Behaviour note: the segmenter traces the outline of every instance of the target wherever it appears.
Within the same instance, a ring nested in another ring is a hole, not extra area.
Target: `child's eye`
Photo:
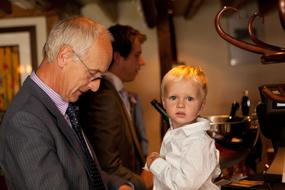
[[[188,102],[189,101],[192,101],[193,99],[193,97],[187,97]]]
[[[169,99],[171,100],[175,100],[176,98],[176,96],[170,96]]]

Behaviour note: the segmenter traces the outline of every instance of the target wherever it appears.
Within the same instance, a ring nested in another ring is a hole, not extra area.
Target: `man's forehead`
[[[111,43],[110,39],[106,38],[99,38],[93,49],[91,53],[90,53],[93,58],[93,63],[90,64],[94,65],[92,67],[94,72],[97,72],[104,73],[107,69],[112,59],[112,54],[113,52]]]
[[[141,45],[142,45],[140,41],[135,41],[132,46],[132,51],[135,52],[140,52],[141,54],[142,50]]]

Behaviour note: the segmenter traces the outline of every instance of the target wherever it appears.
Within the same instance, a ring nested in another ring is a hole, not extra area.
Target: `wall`
[[[228,114],[230,110],[231,103],[235,100],[240,101],[244,89],[249,90],[249,95],[252,102],[252,112],[259,100],[258,86],[269,83],[284,83],[284,78],[285,64],[263,65],[259,63],[244,65],[230,66],[229,62],[228,47],[229,44],[220,38],[215,30],[214,23],[214,18],[216,14],[220,9],[219,4],[208,0],[196,16],[190,20],[186,20],[182,18],[174,18],[176,32],[178,55],[178,60],[187,64],[200,65],[205,71],[209,80],[209,89],[207,105],[203,113],[205,115]],[[160,116],[149,103],[154,98],[159,99],[160,91],[159,93],[160,77],[157,38],[155,29],[150,29],[147,27],[135,1],[125,1],[119,4],[119,18],[118,22],[122,24],[129,24],[147,34],[148,39],[143,46],[143,52],[146,64],[141,70],[134,82],[127,84],[127,88],[140,94],[143,102],[146,126],[150,142],[150,151],[159,151],[160,137]],[[281,46],[285,46],[285,35],[281,28],[277,12],[273,12],[266,16],[264,27],[264,41]],[[96,18],[94,13],[87,12],[89,16]]]

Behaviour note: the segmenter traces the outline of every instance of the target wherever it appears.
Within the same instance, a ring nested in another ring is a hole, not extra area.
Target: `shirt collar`
[[[64,101],[62,97],[56,92],[42,81],[36,74],[34,71],[31,74],[30,78],[48,95],[55,104],[57,108],[58,108],[62,115],[65,115],[66,109],[67,111],[68,103],[69,102]]]
[[[175,131],[179,132],[177,131],[182,131],[184,132],[186,136],[188,136],[197,132],[204,131],[206,131],[210,129],[210,124],[209,120],[206,119],[201,117],[198,117],[197,120],[197,122],[189,124],[187,124],[181,127],[175,129],[171,128],[171,130]]]
[[[120,78],[111,72],[107,72],[105,73],[104,74],[105,78],[114,85],[115,89],[118,91],[122,90],[124,86],[123,83]]]

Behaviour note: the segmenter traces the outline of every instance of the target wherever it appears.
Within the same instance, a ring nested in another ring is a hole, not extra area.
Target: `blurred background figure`
[[[123,25],[115,25],[108,28],[114,39],[112,44],[113,48],[113,58],[107,73],[103,77],[99,90],[96,93],[89,91],[82,96],[78,102],[81,120],[85,128],[86,133],[92,144],[98,156],[99,161],[104,171],[118,176],[128,180],[139,190],[143,190],[152,186],[152,175],[148,172],[142,170],[147,152],[148,141],[146,137],[140,101],[136,94],[128,92],[124,87],[124,83],[133,81],[144,62],[142,54],[141,44],[146,40],[146,36],[137,30],[129,26]]]

